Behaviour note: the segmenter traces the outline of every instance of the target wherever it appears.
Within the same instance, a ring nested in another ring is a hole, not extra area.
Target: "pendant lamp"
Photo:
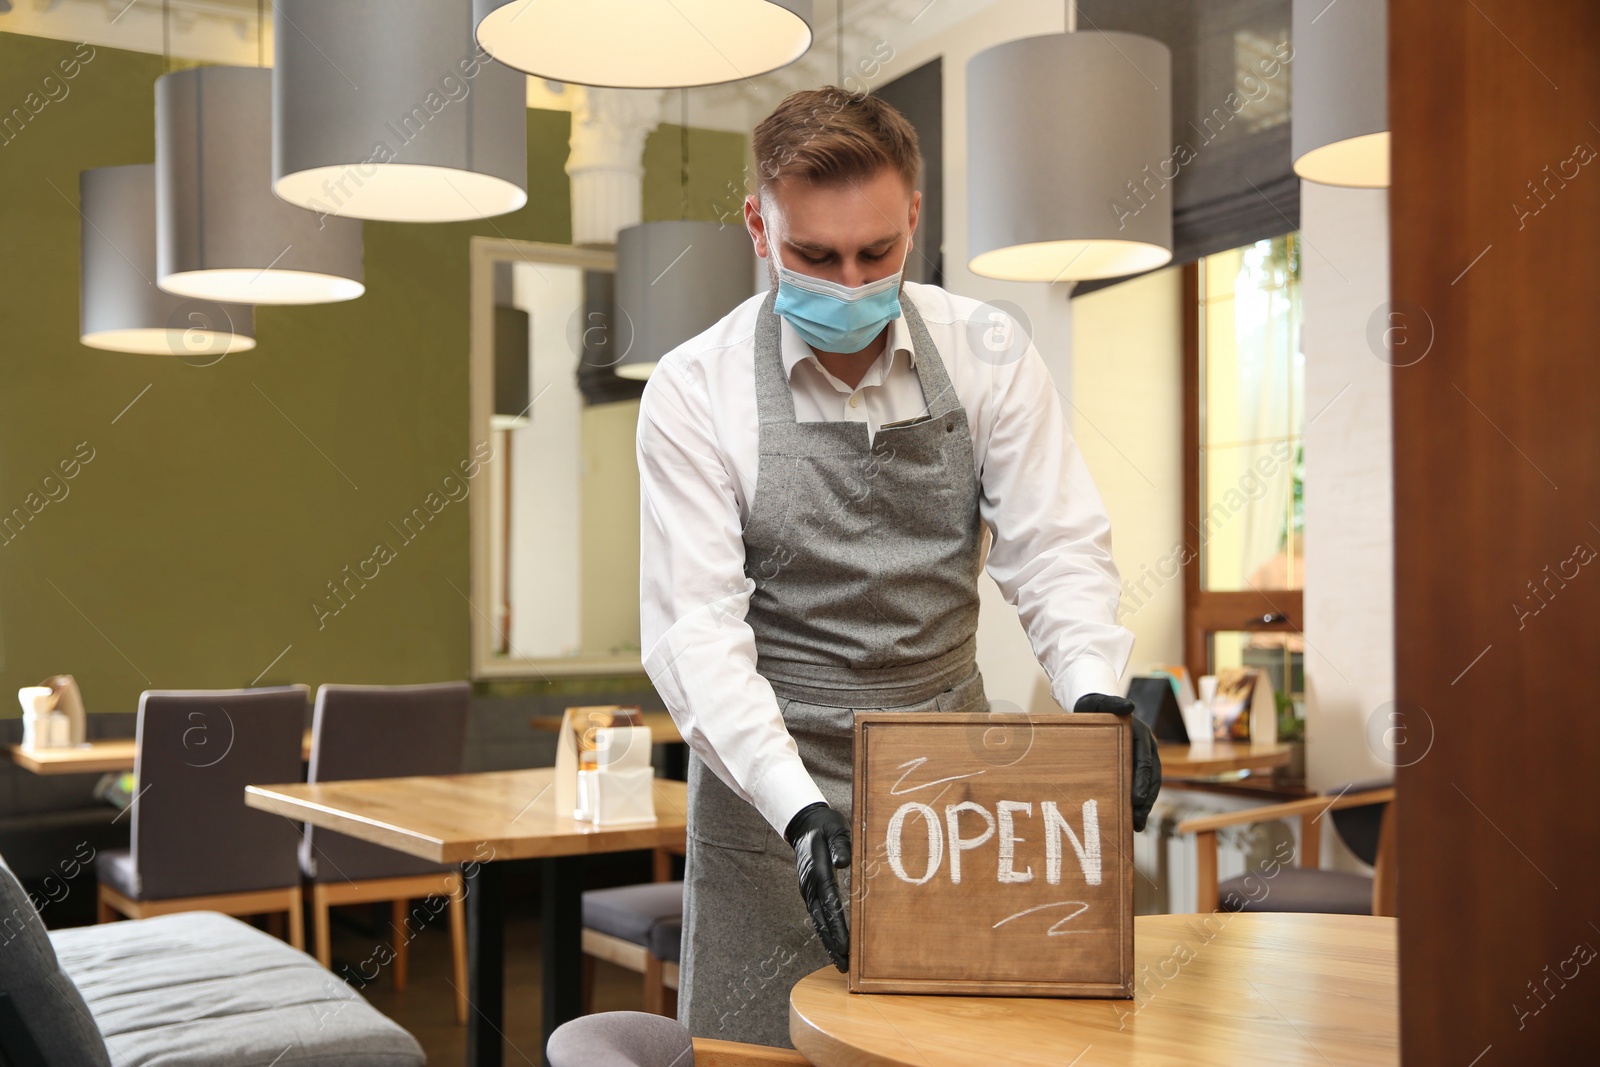
[[[1294,172],[1303,179],[1334,186],[1381,188],[1389,185],[1389,142],[1387,100],[1387,4],[1382,0],[1348,0],[1330,5],[1324,0],[1294,0],[1292,12],[1294,59],[1290,65],[1293,106],[1291,149]]]
[[[486,58],[473,39],[472,0],[275,0],[274,191],[285,200],[322,214],[395,221],[427,222],[478,219],[517,210],[526,203],[526,80],[520,73]],[[567,6],[587,11],[587,3]]]
[[[156,160],[159,286],[180,296],[261,304],[314,304],[354,299],[363,293],[361,223],[319,216],[273,197],[271,185],[271,69],[215,66],[167,73],[156,82]]]
[[[680,220],[643,223],[621,229],[618,233],[616,295],[612,318],[615,333],[627,348],[613,368],[618,377],[639,380],[648,378],[663,355],[709,328],[754,292],[754,254],[751,239],[745,227],[713,221],[689,221],[689,148],[688,90],[680,90]]]
[[[661,221],[626,227],[618,233],[615,323],[621,337],[632,337],[630,346],[614,368],[618,377],[646,379],[664,354],[707,329],[754,292],[754,253],[748,232],[741,226],[708,221]]]
[[[87,169],[80,174],[81,265],[80,340],[84,345],[101,350],[190,357],[214,357],[255,348],[252,307],[195,300],[170,294],[156,286],[157,264],[155,220],[156,198],[155,165],[141,164]]]
[[[626,88],[671,88],[716,84],[746,79],[784,67],[804,55],[812,43],[812,0],[475,0],[477,40],[496,60],[538,77],[583,85]]]
[[[1149,37],[1119,32],[1077,32],[1069,9],[1068,32],[1014,40],[980,52],[968,62],[969,269],[978,275],[1007,280],[1054,282],[1120,276],[1160,267],[1172,258],[1172,180],[1155,169],[1171,154],[1171,55],[1166,45]]]

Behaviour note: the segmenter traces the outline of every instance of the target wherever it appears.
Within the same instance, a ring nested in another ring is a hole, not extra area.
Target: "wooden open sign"
[[[854,992],[1131,998],[1133,991],[1132,830],[1130,796],[1131,733],[1128,718],[1107,714],[987,714],[859,712],[855,719],[854,814],[849,988]]]

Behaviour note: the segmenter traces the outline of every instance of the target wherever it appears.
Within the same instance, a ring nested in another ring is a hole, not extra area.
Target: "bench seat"
[[[51,932],[50,936],[62,969],[82,993],[117,1067],[253,1064],[299,1065],[324,1064],[351,1067],[420,1067],[426,1060],[415,1040],[312,958],[236,919],[213,912],[195,912]]]

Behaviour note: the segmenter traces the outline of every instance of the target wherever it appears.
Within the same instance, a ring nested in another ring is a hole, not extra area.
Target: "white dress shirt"
[[[664,356],[650,378],[641,403],[636,444],[641,484],[641,646],[646,670],[688,744],[737,795],[751,803],[780,834],[796,811],[823,798],[790,739],[770,684],[758,674],[754,634],[745,619],[754,583],[745,577],[742,533],[758,476],[758,427],[753,366],[755,323],[764,294],[751,297],[716,325]],[[1121,582],[1111,556],[1109,518],[1067,426],[1053,380],[1031,341],[1017,358],[997,359],[984,340],[994,328],[994,308],[930,285],[906,283],[902,295],[918,308],[967,415],[981,488],[979,513],[991,536],[986,569],[1019,615],[1059,704],[1069,711],[1086,692],[1121,694],[1119,679],[1131,652],[1133,635],[1115,621]],[[893,320],[884,352],[853,390],[828,372],[787,321],[781,324],[781,356],[794,394],[797,421],[864,421],[873,436],[881,425],[927,413],[904,317]]]

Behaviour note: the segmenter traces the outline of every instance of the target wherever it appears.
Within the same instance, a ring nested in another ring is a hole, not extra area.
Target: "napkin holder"
[[[579,787],[579,771],[595,769],[599,764],[598,730],[616,727],[642,727],[642,716],[639,709],[614,705],[567,707],[559,733],[556,752],[554,789],[555,809],[558,813],[588,820],[584,814],[592,809],[587,806],[580,808]],[[649,764],[649,739],[644,744],[644,764]],[[615,753],[608,751],[608,758],[626,752],[627,746],[623,745]]]
[[[650,761],[652,740],[650,728],[641,726],[600,727],[594,730],[596,762],[594,766],[579,768],[576,778],[576,800],[573,818],[599,825],[654,821],[653,788],[654,773]]]

